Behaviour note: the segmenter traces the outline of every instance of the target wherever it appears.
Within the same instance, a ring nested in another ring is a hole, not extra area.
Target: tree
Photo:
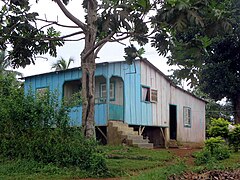
[[[225,37],[222,37],[211,45],[211,52],[209,52],[209,56],[205,59],[206,65],[202,69],[200,76],[200,88],[205,92],[209,94],[214,100],[219,100],[225,97],[232,103],[234,111],[235,123],[240,123],[240,89],[239,91],[240,83],[240,44],[239,37],[240,39],[240,34],[234,33],[233,35],[229,35]]]
[[[0,17],[1,17],[0,35],[1,35],[0,45],[1,49],[6,49],[8,44],[12,44],[12,49],[9,50],[9,60],[14,67],[25,66],[34,62],[37,55],[40,54],[51,53],[49,55],[56,56],[56,46],[62,46],[69,37],[76,35],[82,35],[81,41],[82,39],[84,42],[84,48],[81,53],[82,85],[82,107],[83,105],[82,120],[86,138],[87,137],[94,137],[95,133],[94,120],[94,93],[95,89],[94,84],[95,80],[94,77],[95,67],[96,69],[95,60],[98,53],[107,42],[117,42],[132,37],[133,40],[137,40],[143,46],[147,41],[146,36],[148,32],[147,26],[144,22],[144,17],[151,7],[149,0],[109,0],[111,1],[104,0],[100,1],[94,0],[82,0],[82,6],[86,11],[85,22],[82,22],[71,14],[66,7],[69,1],[67,0],[54,0],[65,15],[75,24],[74,28],[80,29],[80,31],[65,36],[61,36],[60,32],[49,26],[53,24],[66,27],[73,28],[73,26],[69,26],[63,25],[58,22],[38,19],[38,14],[34,12],[30,12],[29,2],[26,0],[5,0],[2,9]],[[39,28],[35,25],[38,20],[44,21],[49,24]]]
[[[240,2],[236,0],[229,1],[219,0],[216,1],[213,0],[209,1],[192,1],[192,7],[197,7],[194,9],[187,9],[183,1],[169,1],[166,4],[166,8],[159,12],[156,18],[156,22],[166,18],[165,31],[159,31],[156,36],[157,41],[153,41],[153,46],[155,46],[160,54],[166,54],[169,50],[171,53],[168,58],[168,65],[176,65],[180,68],[173,72],[173,76],[179,80],[183,79],[187,80],[192,87],[196,86],[209,95],[214,101],[220,100],[225,97],[232,103],[235,114],[235,121],[240,124],[240,99],[238,87],[239,87],[239,15]],[[186,17],[188,17],[190,13],[195,13],[196,11],[204,16],[196,16],[196,21],[199,23],[195,25],[191,22],[195,19],[189,21],[185,21]],[[183,16],[180,21],[175,21],[175,16],[179,16],[179,11],[185,11],[185,19]],[[169,11],[169,5],[175,6],[175,10]],[[178,27],[179,31],[176,31],[173,27]]]
[[[74,59],[73,58],[69,58],[68,62],[67,60],[66,60],[62,57],[58,60],[57,61],[57,62],[52,64],[52,68],[55,68],[56,71],[64,70],[68,69],[72,61],[73,63],[74,61]]]
[[[5,51],[2,51],[1,49],[0,54],[0,74],[9,66],[9,62],[5,60]]]
[[[10,67],[10,63],[6,58],[5,54],[6,54],[4,50],[0,50],[0,75],[7,75],[12,74],[16,76],[21,76],[22,78],[22,73],[21,73],[17,71],[11,70],[7,70],[8,67]]]

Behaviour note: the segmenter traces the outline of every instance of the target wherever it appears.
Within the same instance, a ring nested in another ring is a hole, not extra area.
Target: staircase
[[[149,140],[147,139],[143,139],[143,136],[140,135],[139,136],[137,131],[134,131],[133,127],[129,127],[128,124],[126,124],[121,121],[109,121],[108,126],[108,144],[116,145],[125,144],[129,146],[131,146],[143,148],[153,148],[153,143],[149,143]]]
[[[176,140],[172,139],[171,138],[168,142],[168,147],[171,148],[179,148],[178,143]]]

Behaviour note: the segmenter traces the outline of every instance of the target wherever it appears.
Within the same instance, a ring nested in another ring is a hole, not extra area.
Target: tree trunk
[[[82,123],[84,131],[84,134],[86,138],[95,138],[95,129],[94,112],[95,96],[94,98],[95,88],[95,71],[96,67],[95,62],[95,57],[94,48],[96,41],[97,25],[96,27],[97,13],[97,1],[95,0],[88,0],[87,3],[87,14],[86,18],[87,24],[87,30],[83,33],[85,33],[85,46],[83,51],[81,55],[82,79],[82,100],[83,98],[82,107]]]
[[[95,78],[94,74],[95,70],[95,63],[82,63],[82,95],[83,99],[82,108],[82,122],[84,130],[84,134],[86,138],[94,138],[95,136],[94,109],[95,100],[94,102],[95,82]]]
[[[234,101],[233,106],[234,104],[235,118],[234,116],[235,122],[236,124],[240,124],[240,94],[238,94],[234,100],[233,98],[233,103]]]

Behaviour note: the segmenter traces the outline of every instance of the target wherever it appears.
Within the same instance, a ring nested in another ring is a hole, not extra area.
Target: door
[[[170,126],[170,139],[176,140],[177,138],[177,106],[175,105],[171,105],[169,106],[169,110]]]

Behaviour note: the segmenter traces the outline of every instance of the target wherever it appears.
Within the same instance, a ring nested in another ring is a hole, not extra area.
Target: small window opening
[[[187,127],[191,127],[191,108],[189,107],[183,107],[184,122],[184,126]]]
[[[151,88],[147,87],[142,86],[142,101],[150,102],[150,89]]]

